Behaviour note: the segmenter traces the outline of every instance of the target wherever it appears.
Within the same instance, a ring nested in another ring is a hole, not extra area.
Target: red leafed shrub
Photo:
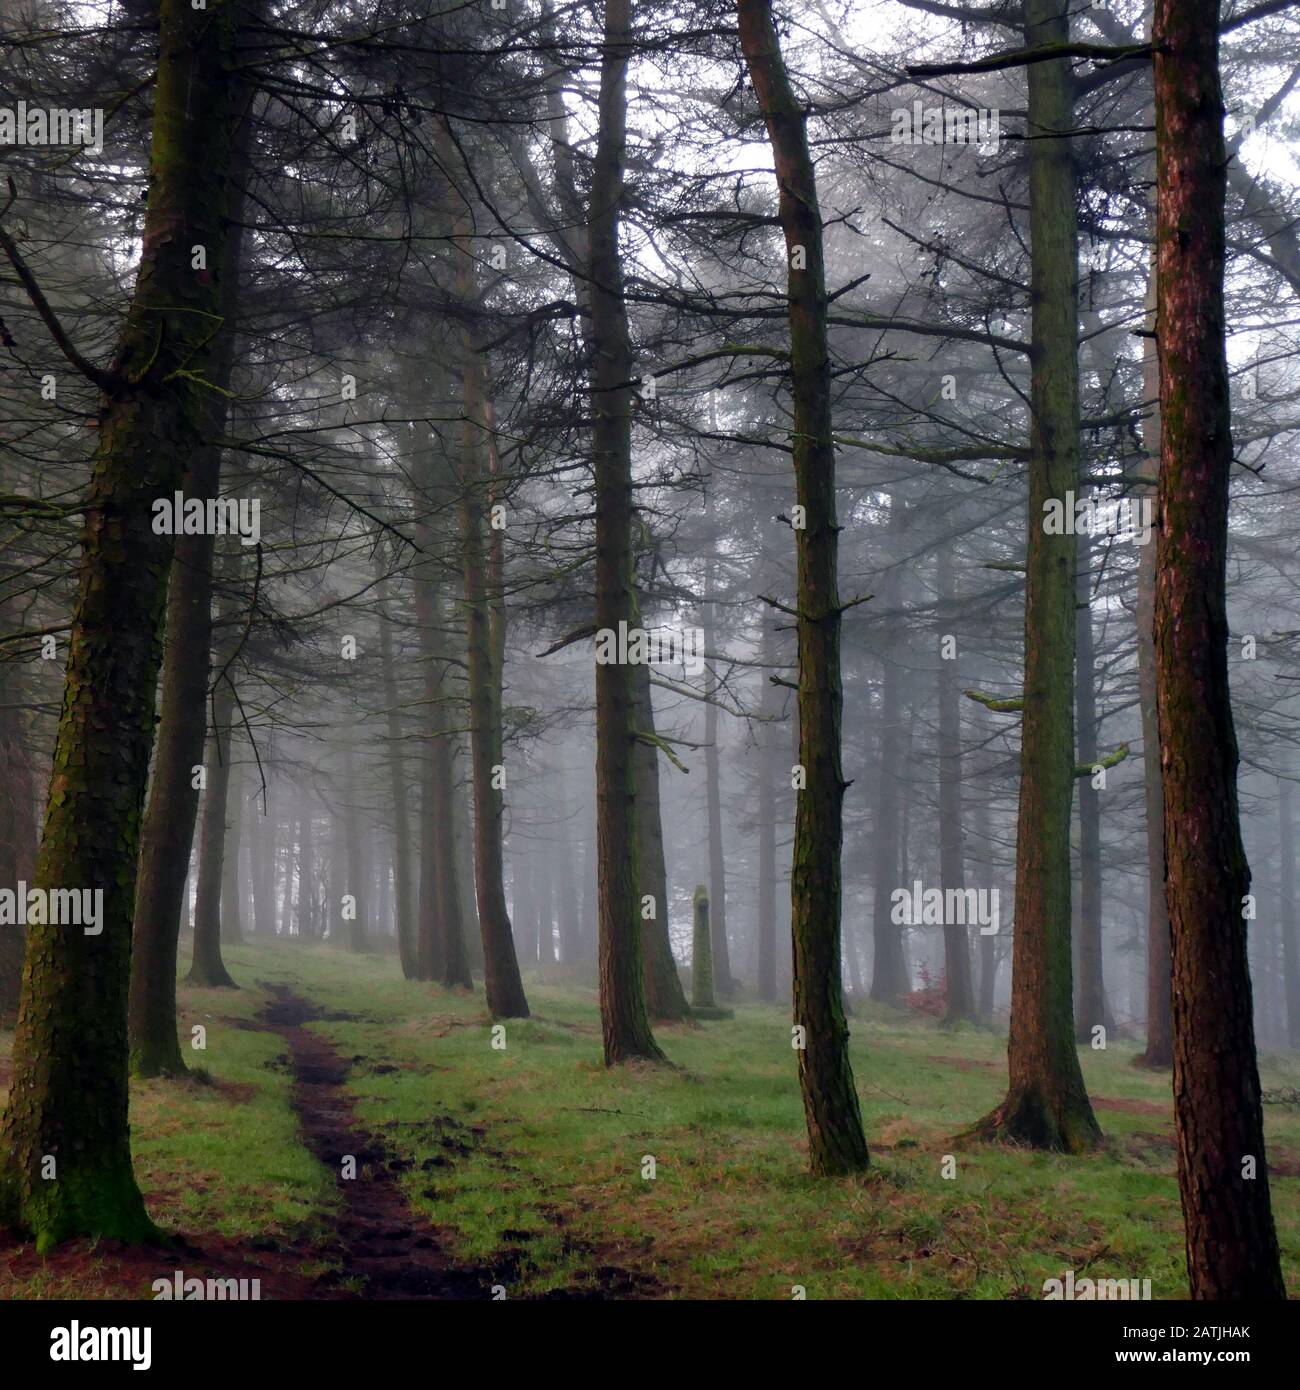
[[[908,1009],[923,1016],[941,1018],[945,1015],[947,1006],[946,993],[946,983],[933,983],[927,968],[924,964],[920,968],[921,987],[904,997],[904,1003]]]

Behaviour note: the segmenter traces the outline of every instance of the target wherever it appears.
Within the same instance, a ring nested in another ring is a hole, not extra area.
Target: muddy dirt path
[[[331,1285],[367,1299],[490,1299],[493,1273],[454,1263],[441,1244],[440,1233],[412,1211],[393,1174],[398,1159],[377,1137],[363,1130],[356,1119],[353,1099],[344,1086],[349,1063],[330,1042],[304,1026],[323,1015],[315,1006],[283,986],[269,985],[271,999],[262,1015],[263,1026],[285,1039],[294,1078],[291,1103],[298,1116],[306,1146],[335,1174],[342,1205],[332,1241],[319,1252],[341,1266],[324,1280],[320,1293],[330,1297]],[[345,1180],[341,1175],[344,1156],[356,1158],[356,1177]]]

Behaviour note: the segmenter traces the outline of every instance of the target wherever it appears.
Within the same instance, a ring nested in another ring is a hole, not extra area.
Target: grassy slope
[[[610,1281],[609,1267],[657,1280],[662,1289],[699,1298],[789,1297],[797,1284],[811,1297],[1038,1297],[1043,1279],[1069,1268],[1098,1277],[1150,1278],[1156,1298],[1185,1295],[1168,1081],[1128,1067],[1130,1047],[1085,1053],[1083,1067],[1110,1145],[1094,1158],[1070,1159],[962,1144],[951,1137],[1000,1098],[1004,1078],[1002,1040],[968,1030],[953,1035],[899,1015],[870,1013],[853,1019],[854,1061],[875,1168],[865,1179],[815,1183],[803,1175],[802,1114],[784,1011],[742,1004],[734,1021],[660,1030],[676,1069],[603,1069],[592,992],[528,981],[536,1019],[507,1025],[504,1050],[495,1050],[480,999],[401,981],[391,959],[350,957],[323,947],[281,943],[229,951],[236,979],[289,982],[328,1009],[357,1017],[315,1024],[350,1058],[361,1118],[415,1165],[401,1177],[414,1207],[458,1235],[463,1257],[502,1265],[502,1251],[517,1251],[511,1295]],[[278,1038],[238,1027],[258,1011],[259,993],[182,990],[183,1021],[209,1029],[203,1064],[220,1085],[141,1084],[132,1100],[136,1161],[155,1216],[194,1235],[295,1234],[327,1219],[334,1192],[329,1175],[296,1144]],[[1273,1175],[1274,1201],[1290,1289],[1300,1294],[1300,1177]],[[1300,1172],[1300,1116],[1293,1105],[1267,1107],[1271,1160],[1289,1173]],[[1300,1065],[1265,1059],[1265,1085],[1296,1086]],[[956,1177],[940,1174],[945,1154],[955,1155]],[[646,1155],[656,1159],[653,1181],[641,1176]]]

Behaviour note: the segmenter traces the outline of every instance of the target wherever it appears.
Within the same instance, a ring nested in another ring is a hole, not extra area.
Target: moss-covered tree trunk
[[[1241,838],[1236,785],[1238,756],[1229,690],[1225,582],[1232,447],[1223,294],[1225,260],[1223,102],[1218,66],[1219,4],[1156,0],[1153,18],[1156,114],[1158,335],[1161,429],[1155,621],[1158,711],[1165,824],[1166,892],[1171,931],[1174,1096],[1179,1178],[1191,1296],[1205,1300],[1285,1298],[1270,1203],[1243,906],[1250,889],[1250,872]]]
[[[536,965],[538,957],[537,922],[538,915],[534,882],[535,868],[532,854],[518,853],[512,856],[513,879],[512,884],[512,911],[513,927],[518,936],[518,952],[521,963]]]
[[[210,662],[213,535],[201,534],[178,537],[169,593],[157,749],[142,831],[134,920],[129,1011],[131,1070],[142,1077],[180,1075],[186,1070],[176,1028],[176,967],[188,869],[201,795],[193,770],[203,763],[209,704],[207,697]],[[207,445],[198,450],[183,485],[186,496],[212,496],[216,494],[220,451]]]
[[[298,836],[301,825],[296,829],[291,799],[286,797],[284,812],[285,836],[283,858],[283,892],[278,901],[280,931],[286,938],[294,934],[297,925],[294,910],[294,883]]]
[[[38,888],[103,890],[103,915],[98,935],[54,924],[31,927],[14,1048],[13,1074],[0,1142],[0,1220],[34,1234],[41,1250],[77,1233],[137,1240],[153,1234],[132,1170],[129,1136],[127,1011],[137,854],[154,724],[154,704],[173,540],[153,532],[152,501],[175,492],[201,440],[205,372],[220,311],[221,271],[210,268],[221,244],[232,136],[230,61],[237,18],[235,4],[201,12],[185,0],[162,0],[149,181],[140,267],[126,325],[110,374],[102,378],[98,444],[86,506],[78,588],[69,640],[64,697],[36,877]],[[209,249],[209,269],[196,271],[191,260],[198,244]]]
[[[876,729],[878,752],[872,815],[872,930],[873,952],[870,997],[877,1002],[898,1005],[911,986],[905,955],[903,928],[893,920],[892,890],[899,885],[903,846],[901,788],[905,760],[906,726],[910,712],[905,673],[905,633],[896,616],[902,595],[898,569],[894,565],[887,573],[878,595],[890,651],[883,658],[880,711]],[[902,533],[907,525],[905,503],[897,490],[890,497],[888,530],[893,553],[901,552]]]
[[[432,739],[431,761],[436,817],[433,830],[436,865],[438,928],[441,941],[441,982],[448,986],[473,988],[473,981],[464,939],[464,923],[459,868],[454,829],[454,803],[459,793],[453,766],[454,742],[450,733],[440,733]],[[443,719],[448,715],[448,703],[444,696],[437,705]],[[446,682],[444,673],[438,681],[440,691],[445,691]]]
[[[440,967],[437,977],[444,985],[472,989],[473,981],[465,945],[460,866],[456,847],[454,803],[461,794],[454,770],[455,736],[451,729],[456,719],[448,675],[450,656],[445,639],[437,638],[438,658],[426,667],[426,683],[434,725],[430,738],[430,772],[433,810],[432,845],[435,858],[436,926],[439,941],[438,956]],[[447,619],[440,587],[431,594],[435,628],[441,628]]]
[[[998,967],[998,959],[997,948],[994,935],[980,935],[978,949],[980,967],[977,1012],[978,1021],[986,1025],[991,1025],[996,992],[996,979]]]
[[[712,662],[706,664],[705,753],[706,809],[708,836],[710,937],[712,945],[714,979],[717,992],[725,998],[733,995],[735,987],[730,962],[726,905],[726,872],[722,806],[720,754],[718,744],[719,717],[719,684],[715,667]],[[707,653],[717,651],[717,639],[714,595],[716,586],[715,567],[711,556],[705,558],[704,599],[701,611],[704,648]],[[715,537],[711,491],[706,493],[706,527],[710,537]]]
[[[559,937],[560,958],[566,966],[572,968],[580,958],[580,942],[578,932],[578,901],[575,889],[575,878],[573,866],[573,846],[569,841],[559,848],[556,869],[556,887],[557,929]],[[562,804],[565,826],[572,824],[568,805]]]
[[[772,147],[787,256],[791,386],[793,398],[792,446],[797,502],[804,510],[805,527],[796,531],[799,753],[807,784],[798,794],[792,869],[793,990],[797,1051],[812,1171],[823,1176],[866,1168],[868,1153],[850,1061],[841,983],[841,870],[843,781],[840,740],[842,697],[840,662],[841,608],[837,574],[838,540],[822,224],[803,108],[789,84],[768,0],[737,0],[741,45]]]
[[[222,680],[213,701],[214,727],[209,737],[206,764],[206,785],[201,806],[199,824],[198,871],[194,918],[193,953],[187,983],[200,987],[238,987],[224,966],[222,951],[221,909],[228,822],[229,791],[231,780],[233,694],[228,678]]]
[[[592,163],[587,254],[591,301],[590,376],[596,529],[595,604],[597,628],[613,633],[634,623],[632,548],[633,493],[631,456],[633,359],[627,316],[619,235],[626,160],[626,77],[631,39],[631,0],[605,0],[597,143]],[[645,1002],[635,807],[635,703],[631,666],[614,661],[596,664],[596,758],[599,972],[604,1061],[609,1066],[636,1059],[663,1059],[653,1035]]]
[[[415,568],[414,587],[424,698],[425,763],[422,782],[419,947],[421,978],[438,980],[447,985],[473,986],[464,944],[461,898],[452,809],[458,791],[453,775],[454,714],[448,677],[450,658],[443,593],[439,575],[443,512],[456,504],[451,484],[425,430],[415,463],[423,480],[419,504],[423,512],[416,531],[422,557]]]
[[[537,864],[538,908],[538,944],[539,964],[552,965],[555,961],[554,904],[552,855],[548,852],[542,855]]]
[[[342,910],[347,878],[346,869],[347,862],[345,814],[343,808],[336,803],[329,819],[329,845],[326,863],[326,891],[321,932],[337,945],[342,936]]]
[[[203,532],[177,537],[169,587],[156,748],[141,836],[133,929],[129,1015],[130,1056],[133,1073],[143,1077],[183,1074],[185,1066],[176,1030],[176,967],[188,865],[193,845],[200,796],[193,770],[203,762],[209,704],[207,696],[212,635],[212,576],[215,536]],[[213,343],[208,375],[215,388],[202,396],[206,438],[215,439],[225,433],[234,360],[243,248],[243,214],[252,147],[251,87],[241,81],[234,94],[236,125],[233,139],[226,225],[220,244],[222,330]],[[185,498],[210,499],[220,494],[221,448],[205,442],[193,452],[182,486]]]
[[[470,729],[470,754],[474,817],[474,884],[483,957],[486,1000],[493,1019],[529,1017],[505,893],[502,830],[504,811],[504,743],[501,669],[505,638],[504,556],[490,553],[484,514],[492,499],[490,416],[485,367],[467,326],[462,337],[462,381],[465,418],[461,445],[458,502],[464,596]],[[461,302],[469,306],[478,302],[469,211],[461,205],[453,222],[457,236],[458,285]]]
[[[646,918],[642,912],[642,947],[646,1004],[653,1019],[680,1020],[690,1012],[672,951],[669,927],[669,892],[660,797],[659,752],[652,739],[657,735],[648,665],[633,666],[634,715],[638,732],[648,737],[638,738],[635,749],[636,825],[640,897],[653,899],[654,916]]]
[[[277,852],[278,827],[273,815],[265,814],[262,808],[262,796],[259,790],[246,807],[246,813],[250,816],[249,863],[251,878],[253,914],[252,930],[255,936],[265,939],[275,935],[274,904],[274,868]]]
[[[877,731],[878,750],[872,812],[872,964],[870,997],[880,1003],[898,1005],[910,990],[910,979],[905,956],[903,928],[893,920],[892,890],[899,885],[902,848],[902,812],[900,788],[903,766],[904,723],[907,715],[904,671],[893,653],[885,657],[881,687],[880,721]]]
[[[947,889],[965,887],[965,860],[962,821],[962,754],[959,686],[955,660],[941,659],[938,670],[938,747],[940,867],[943,888]],[[968,927],[960,924],[944,923],[946,1006],[944,1021],[946,1026],[975,1021],[975,1004],[971,970]],[[937,558],[936,591],[942,623],[955,612],[956,593],[950,548],[941,545]]]
[[[437,864],[435,839],[437,800],[435,792],[431,740],[422,741],[420,771],[419,857],[417,913],[417,979],[430,982],[442,977],[442,940],[438,925]],[[420,598],[420,579],[415,579],[417,623],[422,623],[424,606]]]
[[[476,882],[473,843],[472,758],[469,739],[462,735],[458,742],[453,762],[453,774],[459,787],[464,787],[453,803],[453,832],[455,843],[458,881],[467,888],[461,894],[462,912],[462,937],[471,974],[483,975],[485,964],[475,886]]]
[[[1134,1060],[1136,1065],[1165,1070],[1172,1066],[1171,965],[1168,911],[1164,883],[1164,820],[1159,743],[1154,625],[1157,551],[1154,534],[1138,555],[1136,634],[1143,754],[1144,808],[1146,833],[1147,911],[1146,1047]],[[1155,341],[1157,290],[1155,251],[1153,246],[1146,304],[1146,331],[1151,335],[1143,339],[1143,398],[1148,410],[1142,426],[1143,457],[1140,465],[1144,483],[1133,491],[1137,500],[1155,499],[1160,457],[1159,366]]]
[[[767,677],[778,656],[774,623],[768,619],[764,622],[762,654],[764,683],[760,703],[762,719],[758,737],[758,775],[757,798],[758,838],[757,966],[757,990],[759,999],[773,1003],[777,996],[776,898],[777,894],[776,835],[776,779],[778,775],[780,688]]]
[[[227,830],[224,847],[220,910],[221,939],[223,944],[237,944],[243,941],[242,915],[243,883],[240,871],[240,859],[244,813],[243,766],[232,761],[227,796]]]
[[[1105,992],[1103,958],[1101,797],[1089,774],[1078,778],[1079,818],[1079,868],[1080,888],[1077,925],[1079,978],[1076,1017],[1076,1041],[1082,1044],[1091,1042],[1094,1027],[1103,1026],[1110,1035],[1115,1029]],[[1076,632],[1076,676],[1077,760],[1080,767],[1093,768],[1099,756],[1096,699],[1096,658],[1092,619],[1092,548],[1090,536],[1077,536],[1079,571],[1077,585]]]
[[[380,555],[377,550],[375,560],[379,589],[381,666],[385,701],[387,758],[393,819],[394,912],[399,958],[403,978],[417,978],[417,963],[411,857],[411,834],[409,804],[410,787],[403,743],[403,729],[393,647],[392,600]]]
[[[341,809],[344,816],[345,894],[354,901],[350,904],[352,915],[346,923],[349,947],[353,952],[364,953],[369,949],[368,926],[369,897],[368,890],[369,872],[364,851],[360,788],[353,746],[349,741],[345,749],[346,805]],[[330,904],[331,919],[338,920],[340,907],[337,901]]]
[[[15,660],[0,661],[0,886],[13,887],[33,880],[37,847],[37,775],[31,748],[31,724],[27,706],[32,683],[24,666]],[[0,926],[0,1017],[14,1012],[19,1002],[26,931],[16,923]],[[22,603],[12,598],[0,601],[0,634],[19,630],[23,624]],[[21,562],[0,547],[0,587],[21,572]],[[11,492],[4,452],[0,449],[0,493]]]
[[[0,886],[12,887],[32,881],[36,857],[36,778],[30,748],[30,727],[24,705],[28,683],[18,663],[0,663],[0,789]],[[18,1007],[25,941],[24,929],[16,924],[0,925],[0,1015],[6,1015]],[[16,630],[20,622],[10,620],[17,605],[0,604],[0,631]],[[0,560],[0,577],[8,577],[8,569]],[[3,484],[3,468],[0,460],[0,488]]]
[[[305,940],[315,939],[316,931],[315,912],[316,866],[313,839],[314,815],[309,799],[305,795],[300,813],[297,852],[297,879],[296,920],[298,936]]]
[[[1008,1096],[977,1128],[987,1136],[1043,1148],[1079,1153],[1095,1147],[1101,1137],[1084,1084],[1074,1040],[1071,944],[1071,819],[1075,758],[1073,709],[1077,546],[1074,533],[1046,534],[1044,505],[1078,486],[1077,234],[1074,167],[1069,132],[1072,128],[1072,81],[1067,60],[1052,60],[1028,65],[1028,134],[1032,252],[1031,421],[1025,611],[1025,667],[1015,893]],[[1026,0],[1025,42],[1028,49],[1069,42],[1069,16],[1058,0]]]
[[[1280,873],[1280,906],[1279,925],[1282,936],[1284,984],[1288,1044],[1293,1049],[1300,1048],[1300,919],[1297,914],[1295,861],[1297,849],[1295,838],[1294,801],[1294,785],[1286,768],[1277,779]]]
[[[597,837],[594,824],[589,824],[583,843],[581,893],[582,899],[579,923],[580,952],[583,962],[596,963],[598,950],[598,926]]]

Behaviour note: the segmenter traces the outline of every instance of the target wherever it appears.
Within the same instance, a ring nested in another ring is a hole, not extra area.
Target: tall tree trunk
[[[192,963],[187,979],[188,984],[200,987],[238,988],[224,966],[221,949],[221,910],[228,823],[229,791],[231,780],[233,694],[228,678],[222,680],[214,699],[214,726],[208,742],[207,779],[200,815],[198,880],[195,907]]]
[[[995,939],[993,935],[981,935],[979,942],[979,958],[980,966],[979,985],[978,1018],[981,1023],[988,1026],[992,1023],[996,992],[996,982],[998,963]]]
[[[764,682],[759,706],[763,721],[759,733],[757,808],[759,845],[758,850],[757,992],[760,999],[773,1003],[777,996],[776,896],[777,892],[775,781],[779,773],[779,754],[780,732],[776,722],[780,714],[780,689],[769,677],[777,658],[775,624],[769,619],[764,621],[762,654]]]
[[[283,819],[284,833],[283,854],[277,868],[277,875],[282,875],[282,890],[277,897],[277,931],[287,939],[294,933],[293,901],[294,866],[296,853],[296,833],[291,801],[286,796]]]
[[[577,931],[577,906],[571,846],[567,842],[558,855],[556,866],[556,906],[557,924],[561,962],[571,968],[579,958],[579,941]]]
[[[1296,856],[1293,802],[1293,783],[1285,771],[1278,778],[1279,816],[1279,850],[1280,906],[1279,925],[1282,938],[1283,972],[1286,1015],[1285,1025],[1288,1046],[1293,1049],[1300,1048],[1300,931],[1300,920],[1297,915],[1295,861]]]
[[[343,898],[347,889],[346,807],[336,804],[328,821],[328,858],[324,907],[321,927],[323,936],[336,946],[343,937],[342,923]]]
[[[492,553],[485,542],[484,509],[491,500],[491,452],[485,470],[485,452],[493,449],[485,366],[465,329],[463,375],[465,419],[460,459],[459,514],[465,612],[474,822],[474,882],[483,952],[486,999],[492,1018],[527,1018],[529,1013],[505,897],[502,841],[504,754],[501,663],[504,659],[505,623],[502,555]],[[468,303],[478,301],[467,215],[462,208],[457,218],[461,297]],[[496,526],[491,544],[495,547],[502,528]]]
[[[593,158],[588,227],[588,263],[591,309],[590,376],[596,524],[596,628],[614,634],[634,622],[632,531],[633,501],[631,457],[633,359],[627,316],[619,235],[626,160],[626,78],[631,42],[631,0],[605,0],[597,143]],[[596,767],[599,903],[599,970],[604,1060],[607,1067],[638,1058],[662,1060],[647,1013],[644,989],[635,812],[635,714],[632,668],[616,661],[596,664]]]
[[[36,776],[30,749],[31,729],[23,707],[27,682],[19,665],[0,662],[0,788],[0,886],[32,882],[36,859]],[[25,941],[23,928],[15,924],[0,926],[0,1016],[12,1012],[19,1002]],[[0,625],[8,632],[11,605],[0,603]],[[7,578],[7,566],[0,573]]]
[[[794,1019],[805,1045],[797,1052],[813,1173],[821,1176],[864,1169],[869,1160],[849,1055],[841,982],[841,870],[843,781],[840,740],[842,697],[840,662],[841,609],[837,575],[838,535],[822,223],[803,107],[790,87],[768,0],[737,0],[741,44],[772,147],[787,256],[791,386],[793,397],[791,443],[798,501],[806,524],[796,531],[799,753],[807,784],[798,794],[792,872],[792,914]]]
[[[421,558],[413,568],[413,589],[422,687],[421,738],[422,743],[418,941],[419,978],[427,981],[442,980],[446,973],[444,910],[448,896],[440,876],[445,864],[440,823],[450,814],[450,789],[446,779],[445,738],[441,732],[447,717],[444,698],[443,637],[438,628],[441,618],[435,554],[437,544],[432,513],[442,492],[434,487],[434,443],[427,427],[417,431],[417,450],[411,466],[420,483],[415,501],[421,513],[416,529]]]
[[[793,999],[794,983],[793,860],[794,826],[798,797],[791,784],[791,768],[800,762],[800,742],[802,734],[796,695],[794,717],[788,721],[789,744],[787,761],[777,763],[780,776],[776,785],[783,795],[779,803],[778,824],[783,836],[788,829],[791,855],[779,877],[783,890],[778,895],[778,948],[777,953],[778,997]]]
[[[99,440],[85,512],[78,593],[70,632],[65,689],[35,886],[103,890],[101,932],[92,936],[51,923],[30,929],[0,1158],[0,1221],[29,1231],[42,1250],[78,1233],[137,1240],[153,1234],[132,1170],[129,1144],[127,1011],[137,852],[154,726],[155,687],[162,654],[160,632],[174,543],[153,531],[152,501],[175,492],[201,440],[206,373],[220,312],[221,268],[199,277],[191,266],[192,246],[202,243],[219,262],[232,140],[231,62],[237,7],[197,12],[187,0],[159,0],[160,54],[154,89],[153,138],[141,257],[132,303],[111,372],[100,376]],[[47,1155],[57,1156],[57,1182],[41,1173]]]
[[[549,847],[544,850],[538,866],[539,892],[538,934],[539,940],[539,960],[542,965],[553,965],[555,961],[554,902],[554,890],[552,852]]]
[[[853,1013],[851,999],[862,997],[864,991],[865,967],[866,963],[861,949],[860,934],[858,930],[851,928],[845,933],[843,948],[848,967],[850,1000],[846,1000],[845,1007],[846,1015],[851,1017]]]
[[[637,731],[650,737],[638,739],[634,752],[635,764],[637,854],[640,896],[653,899],[654,917],[642,920],[642,952],[646,1003],[654,1020],[680,1020],[690,1012],[672,951],[669,924],[669,892],[663,831],[657,747],[650,741],[656,734],[649,666],[640,663],[632,668]]]
[[[395,923],[392,914],[392,883],[391,864],[381,857],[376,855],[373,879],[375,886],[375,900],[377,904],[376,922],[381,939],[381,950],[388,951],[387,937],[396,942]]]
[[[1073,707],[1077,546],[1073,532],[1045,533],[1045,503],[1060,503],[1078,486],[1077,240],[1075,174],[1069,134],[1073,126],[1071,74],[1067,60],[1052,60],[1028,66],[1028,116],[1032,258],[1031,446],[1025,609],[1025,667],[1015,893],[1008,1096],[977,1128],[986,1137],[1077,1153],[1095,1147],[1101,1136],[1086,1090],[1074,1041],[1071,945],[1071,815],[1075,757]],[[1069,43],[1069,14],[1059,0],[1026,0],[1026,48]]]
[[[462,738],[457,744],[453,759],[453,773],[458,793],[452,802],[453,832],[458,881],[466,889],[461,893],[462,917],[462,939],[471,975],[484,973],[485,961],[476,896],[476,879],[473,848],[472,759],[469,740]]]
[[[881,708],[877,725],[878,762],[873,810],[872,919],[873,959],[870,998],[884,1004],[898,1004],[911,987],[905,959],[902,927],[894,922],[891,894],[900,881],[901,850],[901,796],[903,731],[909,715],[903,661],[907,659],[898,649],[904,630],[898,616],[902,595],[897,566],[891,567],[881,588],[882,625],[891,640],[889,654],[882,658]],[[907,524],[905,504],[898,491],[891,494],[888,530],[895,559],[902,548],[901,535]]]
[[[424,453],[422,475],[425,481],[420,503],[424,513],[418,527],[421,550],[425,557],[417,567],[415,578],[416,615],[420,633],[427,743],[423,806],[420,927],[425,978],[436,978],[446,985],[473,987],[463,940],[463,923],[452,807],[457,791],[453,776],[453,720],[447,674],[449,654],[444,627],[443,597],[437,571],[439,545],[435,530],[435,510],[451,504],[450,479],[443,476],[431,449]]]
[[[255,936],[265,939],[275,936],[275,869],[278,839],[278,824],[273,814],[263,814],[259,796],[248,809],[254,818],[250,837],[250,870],[253,882],[253,919]]]
[[[439,929],[438,911],[439,905],[437,882],[436,819],[438,811],[434,781],[432,741],[425,739],[421,770],[419,888],[417,930],[417,978],[424,981],[438,980],[443,976],[442,934]],[[417,618],[422,607],[417,599]]]
[[[313,809],[309,798],[305,795],[300,815],[297,864],[297,889],[296,912],[298,933],[301,939],[311,940],[316,936],[315,911],[316,872],[313,839]]]
[[[177,537],[168,595],[156,753],[141,834],[133,929],[128,1025],[132,1072],[143,1077],[182,1075],[186,1069],[176,1030],[176,969],[188,863],[193,845],[200,796],[194,772],[203,763],[207,724],[212,626],[212,582],[215,536],[202,533]],[[223,233],[221,304],[223,330],[212,348],[209,376],[215,388],[203,397],[206,438],[217,438],[225,432],[233,368],[243,254],[243,213],[252,146],[251,87],[242,82],[236,94],[240,116],[234,134],[229,192],[229,217]],[[181,488],[186,498],[211,499],[220,492],[221,449],[205,441],[195,450]]]
[[[1153,19],[1157,168],[1158,349],[1160,356],[1161,461],[1159,478],[1155,628],[1157,694],[1165,824],[1166,886],[1172,946],[1175,1128],[1191,1296],[1199,1300],[1282,1299],[1285,1294],[1271,1209],[1253,1025],[1244,902],[1250,891],[1250,872],[1240,834],[1236,780],[1238,756],[1229,692],[1225,583],[1232,446],[1223,298],[1225,166],[1218,56],[1219,5],[1156,0]]]
[[[706,667],[705,744],[706,804],[708,832],[710,936],[713,959],[713,975],[716,993],[725,998],[734,995],[735,982],[732,976],[727,928],[725,855],[723,836],[720,760],[718,745],[718,707],[716,702],[719,685],[714,667],[709,663]],[[713,562],[706,558],[702,618],[705,652],[716,651],[717,645],[714,598],[715,580]],[[714,534],[711,493],[706,493],[706,523],[710,535]]]
[[[965,867],[962,821],[962,754],[960,704],[955,660],[940,659],[938,671],[938,715],[940,872],[944,890],[964,887]],[[946,991],[945,1026],[976,1019],[967,926],[946,922],[943,929]],[[937,597],[941,614],[954,615],[956,594],[950,549],[941,545],[937,559]]]
[[[1154,637],[1157,546],[1151,541],[1139,549],[1136,604],[1138,673],[1142,732],[1147,875],[1147,947],[1146,1048],[1134,1059],[1136,1065],[1165,1070],[1172,1065],[1171,968],[1169,922],[1164,883],[1164,818],[1157,708],[1157,682]],[[1157,296],[1156,258],[1153,245],[1146,303],[1146,330],[1151,336],[1143,339],[1143,397],[1149,413],[1143,424],[1143,477],[1149,481],[1134,492],[1139,502],[1155,497],[1160,455],[1159,364],[1155,341]]]
[[[410,786],[407,775],[403,741],[403,730],[393,649],[391,598],[387,581],[381,577],[379,589],[381,665],[385,700],[389,779],[394,824],[393,845],[394,896],[399,960],[404,978],[413,979],[418,977],[418,964],[415,915],[412,887],[411,836],[409,805]],[[377,552],[376,568],[382,568]]]
[[[538,919],[537,896],[535,880],[535,865],[531,852],[520,852],[513,855],[513,906],[512,917],[519,936],[518,948],[520,961],[524,964],[536,964],[538,957],[537,923]]]
[[[349,949],[359,954],[369,950],[367,911],[369,903],[367,892],[368,871],[363,850],[363,828],[361,823],[360,800],[353,748],[350,742],[345,749],[345,775],[348,803],[342,808],[345,825],[346,867],[346,893],[354,898],[352,919],[348,924]]]
[[[504,703],[503,689],[506,647],[506,615],[505,525],[493,523],[488,527],[487,560],[487,588],[489,645],[493,696],[499,719]],[[507,506],[507,486],[497,448],[493,406],[491,398],[484,400],[489,474],[488,499],[493,508]]]
[[[581,959],[593,963],[597,958],[598,932],[597,836],[594,825],[589,825],[583,844],[582,863],[582,901],[580,921],[580,947]]]
[[[220,901],[220,931],[223,944],[239,943],[243,941],[241,902],[243,883],[239,866],[244,808],[243,793],[243,770],[241,765],[232,763],[229,774],[229,784],[227,796],[227,828],[223,858],[223,872]]]
[[[1100,798],[1090,774],[1079,779],[1079,842],[1080,896],[1078,916],[1079,942],[1079,986],[1075,1030],[1076,1041],[1082,1044],[1091,1042],[1093,1028],[1100,1025],[1110,1034],[1115,1028],[1105,994],[1103,963],[1101,831]],[[1077,537],[1079,560],[1076,623],[1076,708],[1078,728],[1078,764],[1089,769],[1096,765],[1098,754],[1095,655],[1091,602],[1092,578],[1092,549],[1090,536]]]
[[[459,794],[452,766],[454,747],[452,738],[448,736],[435,740],[434,760],[436,782],[440,790],[438,798],[439,818],[435,828],[439,915],[439,926],[442,938],[442,984],[473,989],[473,980],[464,938],[464,923],[455,832],[454,804]]]
[[[900,800],[902,724],[906,714],[903,669],[891,655],[884,660],[880,721],[877,732],[878,760],[872,820],[873,834],[872,880],[873,894],[872,923],[873,957],[870,997],[878,1002],[897,1005],[911,987],[906,961],[902,927],[893,921],[891,892],[900,880],[901,830]]]

